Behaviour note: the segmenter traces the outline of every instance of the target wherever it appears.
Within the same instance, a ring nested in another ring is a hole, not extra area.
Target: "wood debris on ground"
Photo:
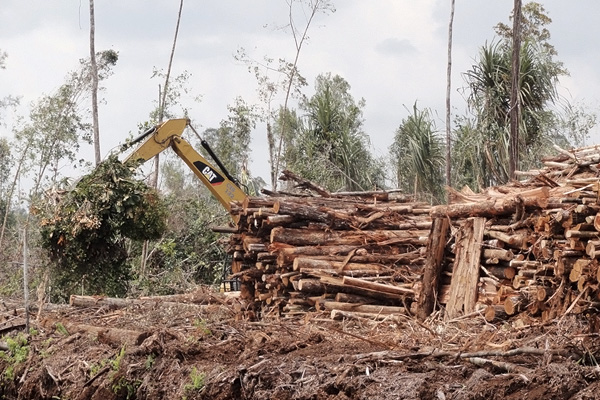
[[[379,318],[383,315],[402,313],[417,314],[422,320],[441,307],[449,319],[476,312],[491,322],[510,318],[537,319],[543,322],[574,313],[594,318],[600,305],[599,279],[600,235],[600,145],[568,150],[559,149],[559,156],[542,159],[543,168],[517,172],[520,179],[503,186],[489,188],[481,193],[451,191],[451,204],[431,206],[397,192],[367,192],[331,193],[286,171],[281,179],[297,182],[302,191],[297,194],[267,191],[265,197],[250,197],[242,204],[235,204],[232,211],[239,220],[237,229],[228,239],[229,252],[233,256],[232,277],[241,279],[242,297],[253,302],[261,312],[292,315],[313,307],[319,310],[331,310],[332,318]]]

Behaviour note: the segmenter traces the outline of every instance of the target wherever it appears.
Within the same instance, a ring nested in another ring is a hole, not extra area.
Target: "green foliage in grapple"
[[[155,239],[160,237],[166,229],[167,208],[157,192],[141,181],[134,179],[136,165],[127,165],[120,162],[116,156],[112,156],[101,164],[91,173],[80,180],[74,189],[61,196],[56,204],[42,212],[41,225],[42,247],[49,253],[53,293],[56,298],[67,298],[72,292],[118,296],[125,294],[127,290],[127,284],[131,277],[131,267],[128,263],[128,255],[125,246],[125,239],[140,240]]]

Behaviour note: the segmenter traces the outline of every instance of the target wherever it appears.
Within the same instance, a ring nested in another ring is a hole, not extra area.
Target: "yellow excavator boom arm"
[[[138,160],[147,161],[170,146],[176,153],[229,212],[231,211],[231,202],[236,201],[243,202],[247,195],[224,173],[215,168],[184,139],[181,135],[190,122],[186,119],[171,119],[159,125],[138,138],[133,142],[143,142],[136,150],[127,157],[125,161],[132,160]]]

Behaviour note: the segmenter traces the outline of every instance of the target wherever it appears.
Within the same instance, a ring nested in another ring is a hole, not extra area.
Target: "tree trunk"
[[[381,273],[387,270],[391,272],[391,269],[382,264],[374,263],[367,263],[345,262],[322,260],[319,259],[298,257],[293,262],[293,270],[295,271],[304,269],[308,270],[312,269],[333,270],[338,272],[347,271],[362,271],[364,270],[373,271],[373,273]]]
[[[371,243],[389,242],[389,244],[400,242],[417,245],[425,242],[429,232],[424,230],[420,230],[410,231],[406,230],[394,231],[385,231],[381,230],[373,231],[328,231],[312,229],[293,229],[281,227],[276,227],[271,231],[270,238],[271,243],[280,242],[302,246],[323,245],[327,246],[334,245],[361,245]]]
[[[155,305],[161,307],[184,307],[202,312],[212,313],[229,308],[220,304],[199,304],[187,301],[180,301],[175,297],[166,296],[163,300],[160,295],[146,299],[112,298],[113,297],[93,296],[70,295],[70,305],[74,307],[97,307],[106,306],[116,308],[121,308],[144,305]]]
[[[94,152],[95,156],[95,163],[96,165],[100,164],[101,160],[100,140],[99,133],[98,98],[98,70],[95,52],[95,23],[94,0],[89,0],[90,8],[90,53],[92,88],[91,87],[92,107],[93,129]]]
[[[456,240],[456,256],[450,288],[449,300],[446,306],[447,313],[449,318],[454,318],[463,313],[467,314],[473,311],[477,300],[481,252],[485,222],[485,218],[469,218],[463,225],[458,232]]]
[[[332,301],[324,301],[319,304],[326,310],[334,310],[349,311],[369,313],[378,314],[405,314],[407,310],[403,307],[393,306],[371,305],[366,305],[351,303],[347,303]]]
[[[542,209],[548,207],[549,197],[549,191],[548,187],[540,187],[515,194],[489,199],[475,200],[464,203],[457,203],[446,205],[440,205],[432,207],[430,213],[432,217],[439,217],[446,216],[452,218],[483,217],[499,216],[512,214],[516,212],[518,207],[524,206],[529,208]]]
[[[174,37],[167,70],[165,78],[164,85],[160,93],[161,97],[159,104],[159,114],[158,112],[159,123],[163,122],[164,117],[167,107],[167,98],[169,87],[169,81],[174,57],[178,34],[181,19],[183,4],[183,0],[181,0],[179,8],[178,15]],[[157,187],[158,182],[159,168],[159,156],[158,153],[155,157],[155,166],[153,187]]]
[[[288,104],[294,85],[295,76],[298,72],[298,64],[301,50],[304,43],[308,36],[308,30],[313,19],[319,10],[321,1],[310,2],[310,13],[307,17],[307,22],[300,37],[296,36],[301,32],[297,28],[292,17],[292,9],[294,2],[290,0],[289,4],[289,22],[296,47],[296,51],[294,60],[287,74],[287,85],[283,107],[283,113],[281,113],[281,119],[280,124],[281,128],[279,137],[278,150],[276,156],[274,153],[271,157],[272,167],[272,179],[275,178],[272,182],[272,189],[277,191],[277,182],[276,178],[281,164],[283,145],[283,140],[285,136],[287,117]]]
[[[520,87],[520,60],[521,38],[521,0],[514,0],[513,21],[513,38],[512,61],[512,66],[511,77],[512,79],[510,105],[510,126],[509,157],[509,179],[515,179],[515,170],[518,170],[519,160],[519,133],[520,111],[519,91]]]
[[[63,326],[71,335],[76,332],[80,332],[95,336],[100,343],[108,344],[115,347],[119,347],[123,346],[132,347],[139,345],[148,337],[149,337],[151,333],[118,328],[112,328],[100,327],[84,324],[76,324],[63,319],[57,319],[49,318],[42,321],[42,326],[46,329],[55,329],[56,325],[59,324]]]
[[[455,0],[451,0],[451,9],[448,33],[448,47],[447,70],[446,106],[446,180],[446,185],[451,188],[451,82],[452,60],[452,42],[453,24],[455,8]]]
[[[12,203],[12,199],[20,174],[22,168],[28,155],[28,151],[30,146],[28,143],[24,150],[18,163],[17,162],[17,167],[13,181],[11,183],[10,188],[6,197],[5,203],[5,207],[3,219],[2,226],[0,230],[0,254],[3,253],[6,246],[4,246],[4,239],[9,215],[10,211],[10,207]]]
[[[415,295],[413,290],[398,286],[379,283],[351,277],[345,276],[342,281],[343,285],[356,287],[382,293],[386,293],[398,295]]]
[[[418,302],[418,310],[417,315],[419,319],[423,320],[429,316],[433,310],[436,302],[440,284],[440,280],[443,264],[445,246],[449,229],[449,222],[447,218],[435,218],[427,246],[427,256],[422,283],[422,287]]]
[[[183,5],[183,0],[181,0],[178,15],[173,43],[169,60],[164,86],[159,103],[159,122],[162,122],[163,120],[167,105],[166,103],[168,86],[176,45]],[[149,242],[146,240],[143,244],[141,258],[140,275],[145,278],[145,273],[148,254],[148,246]],[[151,186],[157,189],[159,179],[160,155],[156,153],[154,161],[154,173],[152,179]]]

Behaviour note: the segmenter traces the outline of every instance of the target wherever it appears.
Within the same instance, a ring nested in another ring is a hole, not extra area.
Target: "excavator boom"
[[[176,154],[180,157],[220,202],[229,213],[231,209],[231,201],[243,202],[247,196],[233,180],[229,178],[227,174],[215,168],[184,139],[181,135],[190,122],[186,119],[171,119],[149,130],[134,140],[133,144],[141,142],[138,148],[124,160],[141,160],[145,162],[170,147],[174,150]]]

